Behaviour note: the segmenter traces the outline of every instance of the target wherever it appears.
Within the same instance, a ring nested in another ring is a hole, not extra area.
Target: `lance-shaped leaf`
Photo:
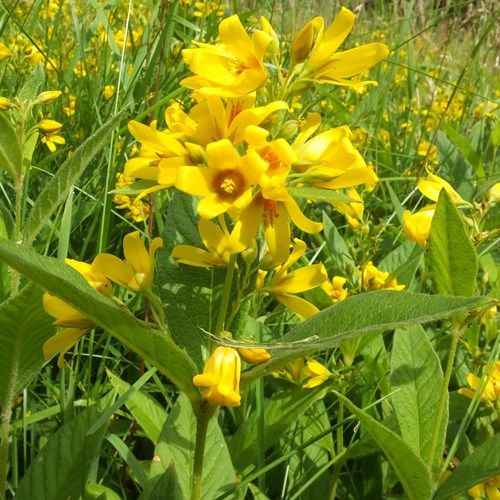
[[[306,354],[337,346],[344,340],[373,332],[380,332],[417,323],[424,323],[443,318],[453,314],[487,306],[492,300],[484,297],[458,297],[435,295],[389,290],[380,290],[352,296],[322,311],[295,327],[276,344],[266,344],[265,347],[271,350],[273,357],[267,362],[251,368],[242,374],[242,380],[248,381],[271,372],[278,367]],[[235,343],[225,339],[228,346]]]
[[[13,179],[17,179],[20,174],[22,166],[22,154],[21,147],[19,143],[18,135],[16,131],[5,113],[0,113],[0,171],[3,170],[7,171]]]
[[[421,500],[431,498],[432,489],[431,474],[430,470],[423,460],[417,456],[411,447],[398,435],[383,425],[361,409],[356,406],[349,400],[340,394],[336,394],[345,404],[350,411],[354,414],[376,442],[386,456],[397,475],[405,491],[407,497],[411,500]]]
[[[429,240],[429,249],[434,282],[439,293],[445,295],[453,295],[470,296],[474,294],[478,265],[478,257],[467,233],[462,217],[446,191],[441,189],[435,214],[432,221]]]
[[[41,256],[32,250],[0,238],[0,258],[8,264],[53,295],[57,296],[84,314],[95,323],[110,333],[156,367],[189,395],[190,399],[195,400],[199,399],[199,391],[192,385],[192,378],[196,373],[193,363],[183,350],[177,345],[167,333],[156,329],[134,317],[131,313],[95,291],[79,273],[64,263],[52,258]]]

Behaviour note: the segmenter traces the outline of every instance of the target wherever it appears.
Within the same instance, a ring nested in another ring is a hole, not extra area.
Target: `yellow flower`
[[[34,102],[34,104],[50,104],[54,102],[59,98],[62,93],[61,91],[44,91],[37,96]]]
[[[130,196],[122,194],[115,194],[113,198],[113,203],[115,203],[117,209],[121,209],[128,210],[126,217],[136,222],[141,222],[148,219],[150,212],[150,208],[148,203],[143,203],[143,201],[138,199],[133,200]],[[121,173],[117,173],[117,180],[115,184],[115,189],[120,189],[133,183],[134,179],[126,176]]]
[[[415,242],[423,248],[426,246],[430,231],[432,220],[436,209],[436,205],[429,205],[424,207],[417,212],[413,214],[408,210],[405,210],[403,214],[404,228],[404,233],[410,240]]]
[[[328,277],[323,264],[314,264],[288,272],[289,268],[303,255],[306,249],[306,245],[302,240],[295,239],[295,243],[288,259],[281,267],[279,267],[267,286],[260,289],[271,294],[301,319],[310,317],[320,311],[318,308],[306,300],[294,295],[314,288],[322,284]]]
[[[343,277],[339,276],[334,276],[331,282],[328,280],[322,283],[321,287],[331,298],[333,302],[337,302],[343,300],[347,297],[347,290],[343,288],[347,281],[347,279]]]
[[[68,95],[68,105],[63,107],[63,111],[68,117],[74,115],[76,111],[76,97],[72,95]]]
[[[0,97],[0,111],[5,111],[10,109],[12,105],[12,104],[8,99],[4,97]]]
[[[467,491],[470,496],[474,498],[483,498],[483,494],[486,494],[486,498],[489,500],[500,500],[500,474],[494,477],[475,486]]]
[[[210,219],[226,212],[233,217],[246,207],[252,199],[252,186],[256,184],[267,166],[262,164],[253,164],[248,154],[243,157],[239,155],[229,140],[223,138],[222,140],[208,144],[206,150],[207,167],[201,167],[183,166],[178,168],[176,187],[182,191],[202,198],[198,205],[198,212],[201,217]]]
[[[300,358],[293,361],[274,373],[278,377],[284,378],[289,381],[302,386],[304,388],[313,388],[318,386],[327,380],[332,376],[331,372],[322,364],[308,356],[305,358]]]
[[[316,17],[305,26],[299,33],[292,44],[292,55],[298,62],[303,61],[304,66],[301,76],[311,78],[322,83],[350,86],[354,87],[377,82],[369,81],[353,81],[348,79],[353,76],[362,73],[386,57],[389,53],[388,47],[381,43],[372,43],[364,45],[342,52],[336,52],[339,47],[349,34],[355,22],[355,17],[354,13],[342,7],[339,13],[325,33],[324,32],[324,21],[322,17]],[[316,34],[314,43],[311,42]]]
[[[232,253],[240,253],[234,251],[230,244],[230,236],[225,228],[222,229],[210,220],[201,218],[198,223],[198,227],[202,242],[208,251],[195,247],[187,245],[178,245],[172,250],[171,257],[175,259],[179,263],[200,267],[221,266],[226,266]]]
[[[339,189],[348,188],[362,184],[374,184],[379,180],[373,169],[367,166],[360,154],[351,143],[352,134],[348,126],[337,127],[312,137],[321,124],[321,116],[317,113],[309,113],[299,133],[292,146],[297,156],[297,161],[293,168],[302,174],[300,181],[317,187],[327,189]]]
[[[103,95],[106,100],[109,100],[114,96],[115,92],[116,89],[114,85],[106,85],[103,91]]]
[[[223,405],[231,407],[240,406],[241,398],[239,391],[239,387],[241,368],[241,362],[240,357],[236,349],[229,347],[219,346],[213,352],[206,363],[202,374],[196,375],[193,379],[193,385],[200,387],[209,387],[202,392],[202,396],[213,405]]]
[[[421,179],[418,183],[418,188],[423,195],[435,202],[438,201],[440,191],[444,188],[451,198],[454,203],[461,205],[470,205],[469,203],[462,199],[449,183],[435,174],[429,173],[426,179]]]
[[[235,97],[249,94],[261,87],[267,82],[268,74],[263,61],[266,50],[273,37],[261,30],[254,31],[251,39],[236,14],[220,22],[219,31],[219,38],[222,43],[216,45],[194,42],[196,48],[186,49],[182,51],[184,59],[190,69],[196,76],[189,77],[181,81],[181,85],[190,89],[197,90],[203,89],[207,93],[227,97]]]
[[[487,191],[487,200],[491,203],[496,203],[500,202],[500,182],[495,184]]]
[[[61,299],[48,293],[44,293],[43,298],[43,307],[48,314],[56,318],[54,325],[64,327],[64,330],[49,339],[44,343],[43,350],[45,359],[47,360],[53,357],[57,352],[61,353],[58,359],[58,365],[61,369],[64,365],[64,354],[72,347],[76,344],[79,339],[95,325],[92,321],[79,311],[66,303]],[[95,290],[104,295],[111,297],[113,293],[111,285],[104,274],[93,265],[69,259],[64,261],[79,272]]]
[[[248,363],[253,364],[259,364],[267,361],[271,359],[271,355],[266,349],[262,348],[254,348],[250,347],[246,348],[241,347],[237,348],[239,354],[242,359]]]
[[[254,195],[251,202],[241,214],[235,225],[231,238],[236,248],[239,244],[243,249],[249,246],[261,224],[264,226],[264,234],[269,252],[275,262],[282,262],[288,258],[288,245],[291,235],[289,219],[298,227],[306,233],[316,233],[322,230],[322,224],[308,219],[302,212],[297,203],[287,190],[288,175],[291,169],[291,164],[296,161],[297,157],[294,151],[284,139],[280,139],[270,142],[266,142],[267,131],[259,127],[250,126],[246,128],[245,138],[250,146],[249,151],[246,156],[250,168],[254,171],[263,172],[257,181],[260,188]]]
[[[11,56],[12,54],[11,50],[5,45],[4,44],[0,42],[0,60],[4,59]]]
[[[55,152],[57,148],[56,144],[65,144],[65,139],[56,133],[61,129],[63,125],[58,122],[54,120],[46,119],[42,119],[37,126],[39,131],[42,135],[41,140],[42,143],[46,144],[50,151],[53,153]]]
[[[482,397],[482,401],[494,403],[495,402],[500,401],[500,361],[496,361],[494,371],[491,377],[488,381]],[[471,389],[465,388],[458,389],[459,394],[464,395],[472,399],[480,384],[481,380],[479,377],[471,373],[469,373],[467,377],[467,382]]]
[[[364,206],[363,200],[355,188],[351,188],[348,192],[348,196],[352,199],[357,201],[348,202],[340,201],[332,201],[333,208],[339,212],[344,215],[349,226],[355,229],[359,227],[363,216]]]
[[[358,273],[362,279],[363,287],[367,290],[375,290],[382,289],[397,290],[399,291],[404,289],[406,285],[398,285],[397,280],[394,278],[388,281],[390,273],[381,271],[374,266],[372,262],[370,262]]]
[[[147,293],[151,291],[154,273],[154,259],[156,251],[163,246],[163,240],[159,237],[155,238],[151,243],[148,251],[140,238],[138,230],[126,235],[123,241],[124,261],[113,255],[105,253],[97,255],[92,264],[112,281],[119,285],[134,291]]]

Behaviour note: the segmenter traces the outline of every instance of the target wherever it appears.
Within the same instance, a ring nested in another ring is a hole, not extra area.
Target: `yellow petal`
[[[127,287],[129,283],[133,280],[135,274],[130,264],[128,264],[116,256],[107,253],[103,253],[97,255],[92,263],[105,274],[110,280],[119,285]]]
[[[315,264],[303,268],[297,269],[287,274],[274,287],[272,279],[270,284],[278,291],[294,294],[309,290],[323,283],[328,277],[323,264]]]
[[[351,31],[355,21],[355,17],[352,11],[342,7],[338,14],[323,36],[321,32],[317,38],[322,38],[314,49],[312,60],[313,63],[327,59],[335,52]]]
[[[171,255],[177,262],[193,266],[200,267],[223,266],[227,265],[227,263],[221,259],[218,258],[214,255],[202,249],[196,247],[185,245],[177,245],[172,251]]]
[[[48,339],[43,346],[43,352],[45,360],[49,360],[58,352],[63,351],[63,354],[77,343],[77,342],[89,329],[68,328]],[[57,363],[61,368],[62,366]]]
[[[312,234],[320,232],[323,228],[323,224],[313,221],[307,218],[302,212],[293,198],[289,197],[284,203],[288,211],[290,217],[296,226],[305,232]]]
[[[318,308],[306,300],[296,296],[290,295],[277,295],[276,299],[285,305],[289,309],[302,319],[310,317],[319,312]]]

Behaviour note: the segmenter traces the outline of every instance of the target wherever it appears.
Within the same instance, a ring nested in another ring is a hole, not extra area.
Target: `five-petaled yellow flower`
[[[272,37],[263,30],[255,30],[250,38],[236,14],[220,22],[219,31],[219,38],[221,43],[215,45],[195,42],[196,48],[184,49],[182,53],[185,61],[195,75],[181,81],[181,85],[190,89],[197,90],[203,89],[207,93],[224,97],[236,97],[249,94],[263,86],[267,81],[268,73],[264,65],[264,56],[267,48],[272,41]]]
[[[482,396],[482,401],[491,403],[500,402],[500,361],[496,361],[493,373],[491,377],[487,382],[484,392]],[[458,390],[459,393],[472,399],[480,384],[481,380],[479,377],[471,373],[467,374],[467,382],[471,388],[462,388]]]
[[[208,387],[202,392],[202,396],[212,404],[233,407],[240,405],[241,397],[239,392],[239,388],[241,368],[241,360],[237,350],[231,347],[219,346],[213,352],[206,363],[202,374],[196,375],[193,379],[194,385],[200,387]]]
[[[273,373],[273,375],[283,378],[289,381],[302,386],[302,388],[313,388],[319,386],[331,377],[332,373],[323,365],[309,356],[305,358],[300,358],[293,361],[284,366],[283,368]]]

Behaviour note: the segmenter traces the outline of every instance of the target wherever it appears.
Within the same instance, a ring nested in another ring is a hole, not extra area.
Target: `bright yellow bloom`
[[[4,59],[11,56],[12,54],[11,50],[5,45],[4,44],[0,42],[0,60]]]
[[[10,109],[12,105],[12,104],[9,99],[8,99],[4,97],[0,97],[0,111],[5,111]]]
[[[491,203],[496,203],[500,202],[500,182],[495,184],[487,191],[487,200]]]
[[[239,387],[241,368],[241,362],[240,357],[236,349],[229,347],[219,346],[213,352],[206,363],[202,374],[196,375],[193,379],[193,385],[200,387],[209,387],[202,392],[202,396],[213,405],[223,405],[231,407],[240,406],[241,398],[239,391]]]
[[[373,169],[368,167],[359,153],[351,143],[352,134],[348,126],[336,127],[320,134],[313,136],[321,124],[321,116],[317,113],[309,113],[299,133],[292,146],[297,155],[297,160],[294,169],[302,173],[300,181],[323,189],[339,189],[348,188],[362,184],[374,184],[379,180]]]
[[[198,227],[202,242],[208,251],[195,247],[187,245],[178,245],[172,250],[171,257],[175,259],[179,263],[200,267],[221,266],[226,266],[229,260],[231,253],[240,253],[234,251],[230,244],[230,236],[225,228],[222,229],[210,220],[201,218],[199,219]]]
[[[344,215],[349,226],[355,229],[359,227],[363,216],[364,206],[363,200],[355,188],[350,188],[348,192],[348,196],[352,199],[357,201],[348,202],[340,201],[333,201],[331,202],[334,208],[339,212]]]
[[[352,76],[360,74],[376,64],[389,54],[389,48],[383,43],[372,43],[364,45],[342,52],[336,52],[339,47],[351,31],[355,21],[354,13],[342,7],[339,13],[325,33],[324,32],[324,21],[322,17],[316,17],[301,30],[292,43],[292,57],[298,62],[303,61],[304,66],[299,78],[310,78],[323,83],[356,87],[377,82],[369,81],[355,81],[349,80]],[[316,39],[313,44],[314,34]]]
[[[54,325],[64,327],[64,330],[47,340],[43,347],[44,356],[46,360],[52,358],[57,352],[61,352],[58,361],[58,365],[61,369],[64,365],[64,354],[72,347],[76,344],[79,339],[95,325],[92,321],[79,311],[66,303],[61,299],[48,293],[44,293],[43,298],[43,307],[48,314],[56,318]],[[111,284],[103,273],[92,264],[88,264],[70,259],[64,261],[79,272],[95,290],[104,295],[110,297],[113,295]]]
[[[237,350],[241,358],[248,363],[253,364],[259,364],[268,361],[272,356],[266,349],[262,348],[242,347],[238,347]]]
[[[363,287],[367,290],[389,289],[390,290],[403,290],[406,285],[399,285],[394,278],[388,281],[390,275],[389,272],[384,272],[375,267],[371,261],[358,273],[362,279]]]
[[[494,402],[500,401],[500,361],[496,361],[494,371],[491,377],[488,381],[481,401],[495,403]],[[467,381],[471,389],[466,388],[462,388],[457,392],[472,399],[480,384],[481,380],[478,376],[471,373],[467,375]]]
[[[125,216],[135,222],[141,222],[148,219],[150,212],[150,208],[148,203],[144,203],[141,199],[132,199],[130,196],[122,194],[115,194],[113,198],[113,203],[115,203],[117,209],[129,210],[128,211]],[[126,176],[121,173],[117,173],[117,180],[115,185],[115,189],[123,188],[133,183],[134,179]]]
[[[423,248],[426,246],[430,231],[432,220],[436,209],[436,205],[429,205],[424,207],[417,212],[413,214],[408,210],[405,210],[403,214],[404,228],[404,233],[410,240],[415,242]]]
[[[104,253],[97,255],[92,264],[112,281],[121,286],[137,292],[150,292],[152,287],[154,272],[154,260],[156,251],[163,246],[163,240],[159,237],[154,239],[147,250],[137,231],[125,235],[123,242],[124,261],[115,256],[110,254]]]
[[[261,224],[264,226],[264,234],[269,252],[275,262],[283,262],[288,256],[288,245],[291,235],[289,219],[298,227],[306,233],[316,233],[322,230],[322,224],[312,221],[305,216],[294,199],[289,193],[286,186],[292,163],[296,162],[297,156],[290,146],[283,138],[267,143],[266,139],[268,132],[262,128],[250,126],[246,130],[245,137],[250,146],[247,156],[251,170],[263,172],[258,181],[260,188],[254,195],[250,204],[240,215],[239,219],[236,223],[231,238],[237,248],[239,244],[244,248],[249,246]]]
[[[333,302],[337,302],[343,300],[347,297],[347,290],[343,288],[347,281],[347,279],[343,277],[339,276],[334,276],[331,282],[328,280],[322,283],[321,287],[331,298]]]
[[[74,115],[76,111],[76,97],[72,95],[68,95],[68,103],[67,105],[63,107],[63,112],[69,117]]]
[[[186,49],[182,51],[184,59],[190,69],[196,76],[189,77],[181,81],[181,85],[190,89],[197,90],[203,89],[207,93],[224,97],[234,97],[247,95],[261,87],[267,82],[268,73],[264,65],[264,56],[267,48],[272,41],[272,37],[268,34],[261,30],[254,31],[251,39],[236,14],[220,22],[219,31],[219,38],[221,42],[217,45],[195,42],[196,48]]]
[[[176,187],[182,191],[202,198],[198,205],[198,212],[201,217],[210,219],[226,212],[233,218],[248,205],[252,198],[252,186],[256,184],[268,165],[252,163],[248,154],[243,157],[239,155],[229,140],[223,138],[222,140],[208,144],[206,150],[207,167],[199,167],[183,166],[178,169]]]
[[[34,102],[34,104],[50,104],[54,102],[59,98],[62,93],[61,91],[44,91],[37,96]]]
[[[449,183],[435,174],[429,173],[426,179],[421,179],[418,183],[418,188],[423,195],[435,202],[438,201],[440,191],[444,188],[451,198],[453,202],[459,205],[469,205],[469,203],[462,199]]]
[[[275,273],[267,285],[261,290],[271,294],[280,302],[297,315],[301,319],[310,317],[319,312],[319,309],[311,303],[304,299],[296,296],[296,294],[309,290],[322,284],[328,277],[323,264],[314,264],[288,272],[289,268],[303,255],[306,249],[306,244],[299,239],[295,239],[295,243],[289,257],[285,263],[277,269]]]
[[[106,100],[109,100],[114,96],[115,92],[116,89],[114,85],[106,85],[103,91],[103,95]]]
[[[470,496],[474,498],[483,498],[483,494],[486,494],[486,498],[489,500],[500,500],[500,474],[494,477],[475,486],[467,491]]]
[[[53,153],[55,152],[57,148],[56,144],[65,144],[65,139],[56,133],[62,128],[62,124],[54,120],[46,119],[42,119],[37,126],[39,131],[42,135],[41,140],[42,143],[46,144],[50,151]]]
[[[304,388],[313,388],[318,386],[327,380],[332,376],[331,372],[322,364],[308,356],[305,358],[300,358],[293,361],[274,373],[274,375],[285,379],[293,383],[300,385]]]

